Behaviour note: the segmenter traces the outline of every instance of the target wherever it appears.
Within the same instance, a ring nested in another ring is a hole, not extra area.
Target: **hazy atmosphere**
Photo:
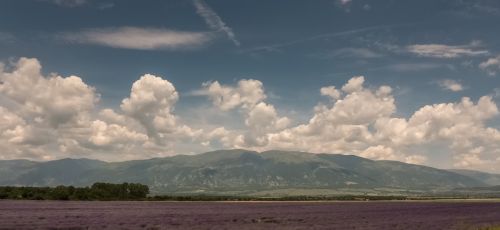
[[[0,11],[0,160],[23,159],[42,161],[66,158],[86,158],[117,161],[200,153],[218,149],[289,150],[322,153],[350,154],[376,160],[393,160],[442,168],[466,168],[500,173],[500,114],[497,105],[500,101],[500,2],[493,0],[426,0],[422,1],[326,0],[237,1],[222,0],[167,1],[17,0],[1,2]]]

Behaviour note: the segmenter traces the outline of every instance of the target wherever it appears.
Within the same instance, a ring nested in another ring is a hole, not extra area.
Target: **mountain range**
[[[500,185],[500,175],[468,170],[446,170],[394,161],[376,161],[351,155],[331,154],[316,154],[301,152],[271,150],[262,153],[246,150],[237,149],[214,151],[196,155],[178,155],[170,157],[118,162],[108,162],[86,159],[65,159],[43,162],[24,160],[10,160],[0,161],[0,186],[52,186],[61,185],[88,186],[95,182],[106,182],[115,183],[130,182],[146,184],[154,194],[190,194],[194,193],[244,195],[322,195],[345,194],[382,194],[386,195],[449,191],[459,189],[484,187]]]

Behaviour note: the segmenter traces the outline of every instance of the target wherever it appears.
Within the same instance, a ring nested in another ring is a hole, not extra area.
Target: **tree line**
[[[89,187],[60,186],[54,187],[20,187],[6,186],[0,187],[0,199],[13,199],[36,200],[137,200],[146,199],[149,192],[149,187],[138,183],[124,183],[120,184],[104,183],[95,183]]]
[[[203,194],[169,195],[162,195],[148,196],[149,192],[149,186],[137,183],[124,183],[120,184],[104,183],[98,182],[89,187],[60,186],[54,187],[28,187],[0,186],[0,199],[29,200],[81,200],[85,201],[98,200],[106,201],[115,200],[136,200],[159,201],[310,201],[333,200],[349,201],[388,200],[405,200],[409,198],[402,196],[380,196],[358,195],[324,196],[296,196],[274,197],[233,196]]]

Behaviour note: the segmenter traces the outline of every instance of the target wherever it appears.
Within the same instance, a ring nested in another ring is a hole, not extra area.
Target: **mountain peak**
[[[28,164],[11,164],[7,167],[0,168],[0,185],[50,186],[65,185],[87,186],[95,182],[106,182],[115,183],[130,182],[148,184],[154,193],[190,193],[201,191],[210,193],[241,194],[273,193],[273,191],[287,191],[291,193],[298,191],[322,192],[337,193],[346,189],[350,191],[369,191],[373,189],[404,190],[420,191],[452,189],[458,187],[478,187],[488,185],[480,179],[449,171],[422,166],[389,161],[375,161],[351,155],[331,154],[315,154],[306,152],[274,150],[259,152],[242,149],[213,151],[195,155],[179,155],[171,157],[137,161],[115,162],[111,163],[88,159],[64,159],[46,162],[32,162]]]

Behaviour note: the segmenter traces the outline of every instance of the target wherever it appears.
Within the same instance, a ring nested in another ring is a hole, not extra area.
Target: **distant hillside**
[[[196,155],[180,155],[164,158],[110,163],[86,159],[67,159],[45,162],[37,162],[22,160],[0,161],[0,185],[46,186],[65,185],[86,186],[98,181],[113,183],[131,182],[149,185],[153,193],[185,193],[264,194],[263,192],[281,191],[281,193],[306,193],[313,190],[319,193],[330,191],[353,191],[357,190],[367,192],[375,190],[382,191],[398,190],[429,191],[469,187],[480,187],[490,185],[479,178],[445,170],[393,161],[375,161],[351,155],[325,154],[315,154],[300,152],[268,151],[260,153],[244,150],[222,150]]]
[[[481,181],[486,184],[492,186],[500,186],[500,174],[494,174],[471,170],[461,169],[450,169],[452,170],[447,170],[453,172],[470,177],[471,178]]]

